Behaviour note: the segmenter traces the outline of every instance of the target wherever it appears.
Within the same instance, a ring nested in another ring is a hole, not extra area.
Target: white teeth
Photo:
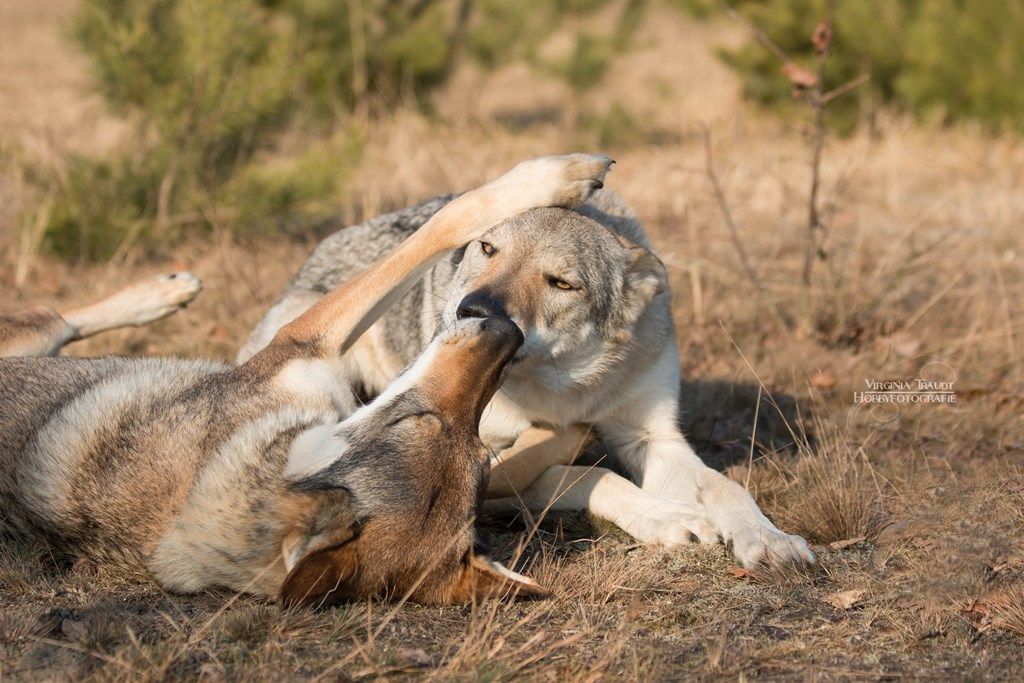
[[[537,585],[533,580],[526,576],[520,574],[509,569],[497,561],[491,560],[487,560],[492,569],[498,572],[505,577],[511,580],[528,585]]]

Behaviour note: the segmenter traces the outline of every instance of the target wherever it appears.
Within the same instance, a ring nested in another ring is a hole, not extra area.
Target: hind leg
[[[75,337],[75,331],[57,312],[45,307],[35,307],[27,310],[9,314],[0,314],[0,357],[53,356],[58,354],[61,348]]]

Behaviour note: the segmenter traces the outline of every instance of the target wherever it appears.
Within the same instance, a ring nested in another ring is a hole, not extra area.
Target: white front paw
[[[614,161],[605,155],[577,153],[566,155],[541,157],[522,162],[500,179],[501,183],[512,186],[516,194],[531,208],[554,206],[573,208],[585,202],[595,190],[603,187],[603,180]]]
[[[731,540],[735,557],[742,566],[749,568],[765,563],[774,565],[814,563],[816,558],[805,540],[799,536],[788,534],[769,526],[753,525],[737,530],[732,536]]]
[[[703,543],[716,543],[719,538],[718,531],[703,517],[697,514],[688,506],[665,502],[660,502],[656,505],[648,507],[620,521],[620,527],[641,543],[671,546],[688,543],[697,540]]]

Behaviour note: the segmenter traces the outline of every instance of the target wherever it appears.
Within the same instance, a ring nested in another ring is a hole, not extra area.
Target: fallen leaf
[[[829,547],[835,550],[841,550],[858,544],[866,540],[866,536],[859,536],[857,537],[851,538],[830,543]]]
[[[783,73],[797,89],[805,89],[814,87],[817,83],[817,76],[812,72],[800,66],[794,62],[786,62],[782,67]]]
[[[862,601],[866,591],[855,589],[830,594],[821,599],[837,609],[846,610],[850,609]]]
[[[819,371],[810,378],[810,384],[817,389],[829,389],[835,386],[837,382],[835,375],[827,371]]]
[[[1009,555],[1000,557],[990,565],[992,574],[997,574],[1009,570],[1024,569],[1024,553],[1017,555]]]
[[[996,600],[992,601],[993,595],[990,593],[981,598],[975,599],[970,602],[965,609],[960,612],[962,616],[968,620],[972,627],[980,633],[984,633],[993,627],[993,619],[992,610],[993,606],[998,607],[999,599],[999,594],[994,595]]]
[[[739,566],[735,566],[730,569],[730,573],[737,578],[744,578],[755,579],[758,577],[754,572]]]

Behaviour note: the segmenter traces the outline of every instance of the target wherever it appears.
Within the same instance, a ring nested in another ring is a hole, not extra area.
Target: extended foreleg
[[[493,226],[526,210],[549,206],[576,206],[584,202],[595,189],[600,187],[612,161],[600,155],[575,154],[566,156],[545,157],[524,162],[505,175],[478,189],[466,193],[445,206],[390,254],[376,264],[330,292],[293,321],[281,328],[267,347],[247,362],[257,364],[277,359],[300,356],[333,359],[344,353],[382,314],[447,254],[479,237]]]

